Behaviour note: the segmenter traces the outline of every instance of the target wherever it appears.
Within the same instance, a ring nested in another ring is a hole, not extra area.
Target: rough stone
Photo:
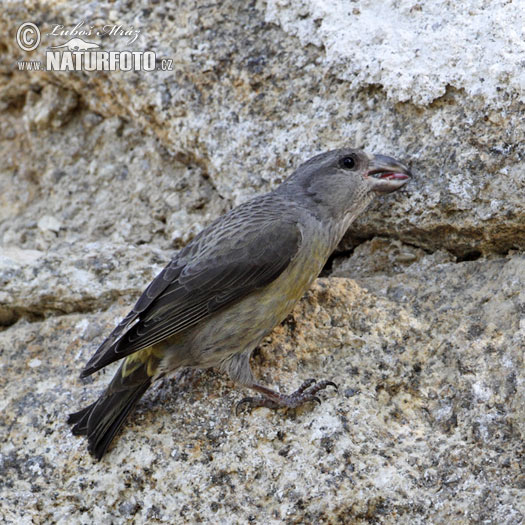
[[[158,186],[162,195],[173,191],[164,187],[174,169],[174,159],[200,170],[215,195],[235,204],[281,180],[294,165],[318,152],[347,144],[408,159],[418,177],[405,193],[391,198],[385,211],[379,201],[351,232],[358,241],[388,232],[432,251],[442,247],[462,257],[473,252],[505,254],[508,250],[525,248],[523,231],[525,192],[522,176],[525,138],[523,124],[522,67],[514,59],[505,65],[515,82],[503,83],[506,73],[494,77],[503,104],[495,104],[488,95],[467,90],[464,83],[446,81],[462,66],[453,60],[441,69],[434,65],[442,61],[442,46],[425,48],[425,68],[410,67],[408,78],[398,78],[401,91],[420,92],[410,78],[426,79],[438,73],[446,91],[423,106],[401,101],[403,97],[389,97],[372,76],[354,85],[344,77],[353,58],[351,54],[336,60],[322,47],[301,44],[272,21],[280,19],[273,3],[267,8],[256,3],[225,2],[218,6],[189,2],[152,4],[145,16],[138,4],[131,10],[124,1],[105,3],[68,3],[54,9],[54,2],[45,3],[53,13],[53,21],[42,21],[43,29],[50,32],[56,23],[71,28],[80,20],[90,20],[93,25],[117,23],[141,29],[139,37],[132,43],[118,37],[97,38],[107,49],[156,50],[158,58],[169,57],[175,70],[138,75],[130,72],[88,73],[7,71],[16,86],[32,81],[31,91],[41,92],[50,81],[81,96],[83,107],[110,119],[95,128],[91,141],[80,141],[87,134],[75,128],[63,131],[72,141],[66,144],[55,135],[36,141],[30,155],[12,152],[18,159],[30,156],[31,162],[17,161],[8,172],[38,180],[46,167],[40,153],[57,141],[63,150],[49,151],[64,168],[70,188],[77,187],[69,172],[81,177],[90,169],[106,179],[124,177],[126,168],[140,173],[148,195],[156,196],[152,187]],[[37,8],[18,4],[0,23],[7,54],[12,60],[44,58],[44,44],[29,56],[16,45],[15,35],[19,20],[37,19]],[[455,16],[452,6],[434,8],[430,2],[401,2],[396,17],[384,22],[392,25],[400,16],[418,25],[418,32],[431,32],[428,19],[442,12],[438,25]],[[468,19],[467,27],[483,19],[477,37],[488,57],[492,44],[491,31],[483,39],[483,29],[498,6],[488,8],[473,0],[472,13],[457,21],[458,26]],[[132,141],[121,126],[122,119],[147,131],[152,137],[144,139],[137,130],[134,149],[121,150]],[[514,28],[524,11],[508,3],[493,31],[505,20]],[[476,60],[467,41],[458,38],[452,52],[465,63]],[[5,126],[17,130],[20,117],[33,110],[24,106],[23,90],[14,106],[14,124],[6,120]],[[182,231],[190,230],[203,214],[187,217],[182,213],[178,219]],[[382,55],[383,71],[398,70],[397,54]],[[523,58],[522,37],[505,35],[516,45],[512,52]],[[308,7],[300,19],[324,20]],[[372,45],[364,69],[383,49]],[[132,188],[132,175],[118,189],[119,196]],[[44,35],[45,45],[56,45],[61,38]],[[338,1],[323,26],[339,14]],[[13,142],[28,146],[25,132]],[[17,87],[6,88],[6,96],[13,98]],[[453,24],[447,37],[456,38]],[[367,2],[355,6],[364,13]],[[115,159],[127,160],[115,166]],[[351,25],[342,36],[352,33]],[[283,16],[291,10],[284,5]],[[110,221],[115,229],[120,221]]]
[[[507,308],[491,308],[479,290],[474,290],[475,302],[460,285],[451,303],[452,314],[444,307],[432,317],[422,305],[401,300],[396,294],[371,293],[348,278],[320,279],[287,320],[263,344],[253,360],[256,375],[288,392],[309,377],[330,378],[339,385],[338,393],[325,393],[322,407],[310,406],[288,412],[260,409],[236,418],[232,410],[242,394],[224,377],[208,372],[190,380],[167,380],[148,394],[103,462],[95,463],[86,453],[85,440],[71,435],[65,420],[67,412],[95,398],[110,376],[111,370],[81,384],[76,375],[101,338],[127,310],[117,306],[103,313],[64,315],[33,323],[21,321],[0,334],[0,348],[4,349],[2,417],[1,487],[3,519],[10,523],[25,518],[44,522],[123,521],[127,519],[163,521],[214,521],[299,522],[467,523],[471,522],[520,523],[524,513],[522,469],[525,407],[522,346],[525,327],[519,328],[519,312],[524,298],[509,294]],[[499,260],[491,262],[504,296],[512,289],[513,262]],[[494,323],[487,328],[473,313],[482,304]],[[433,307],[431,296],[418,291],[419,302]],[[412,280],[425,278],[425,273],[412,269]],[[471,312],[463,313],[464,302],[470,301]],[[478,262],[460,263],[467,269]]]
[[[244,523],[478,523],[516,525],[525,520],[524,440],[525,238],[523,27],[525,11],[517,2],[470,0],[458,7],[445,0],[357,1],[179,2],[102,1],[85,2],[8,2],[0,15],[0,368],[0,519],[7,523],[177,522]],[[318,152],[347,145],[406,159],[416,176],[401,192],[377,200],[353,226],[315,286],[253,356],[254,371],[262,380],[289,392],[310,376],[335,380],[340,391],[323,393],[323,405],[273,413],[263,408],[237,418],[231,409],[245,393],[212,371],[169,379],[148,393],[104,460],[97,464],[87,455],[85,440],[72,436],[65,422],[67,413],[93,400],[110,378],[113,368],[81,383],[77,375],[96,347],[172,254],[221,213],[251,196],[273,187],[302,162]],[[133,72],[19,71],[19,60],[43,60],[47,47],[62,44],[70,37],[49,35],[58,24],[69,30],[81,21],[96,28],[85,39],[107,50],[155,51],[158,60],[172,59],[173,71]],[[42,45],[29,54],[16,44],[17,28],[29,20],[41,28]],[[109,23],[139,30],[138,36],[96,35],[96,29]]]
[[[502,0],[491,1],[473,0],[468,5],[452,3],[446,0],[387,0],[380,2],[356,0],[351,3],[341,0],[337,0],[327,3],[320,0],[304,0],[297,2],[286,0],[268,0],[265,20],[280,24],[289,34],[296,35],[303,46],[310,44],[325,48],[326,61],[338,67],[339,76],[355,88],[368,84],[379,84],[393,100],[403,102],[408,100],[425,106],[445,94],[448,86],[463,90],[471,96],[482,96],[492,107],[507,105],[503,91],[515,92],[521,101],[525,103],[525,78],[522,67],[525,12],[523,6]]]
[[[8,326],[21,317],[34,320],[52,315],[108,308],[114,302],[120,299],[129,303],[139,295],[140,289],[158,273],[169,258],[169,254],[144,246],[117,245],[106,242],[94,242],[79,246],[64,243],[47,252],[9,247],[3,247],[0,257],[0,325]]]

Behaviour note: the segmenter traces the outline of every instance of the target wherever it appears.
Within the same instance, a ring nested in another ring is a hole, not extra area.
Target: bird
[[[337,387],[332,381],[308,379],[291,395],[279,392],[257,382],[250,368],[250,356],[263,338],[282,322],[319,274],[355,218],[363,212],[376,195],[390,193],[404,186],[413,176],[407,166],[393,158],[352,148],[341,148],[316,155],[304,163],[272,191],[255,197],[234,208],[214,221],[181,249],[147,287],[131,310],[100,345],[81,373],[82,379],[120,359],[121,364],[108,386],[94,403],[68,416],[73,435],[87,435],[89,453],[97,460],[101,459],[136,403],[153,383],[179,369],[201,369],[214,368],[224,372],[236,383],[252,389],[256,395],[242,399],[237,406],[278,408],[283,407],[294,408],[310,401],[320,401],[316,394],[329,386]]]

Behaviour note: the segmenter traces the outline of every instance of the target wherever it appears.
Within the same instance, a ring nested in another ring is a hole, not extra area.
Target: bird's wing
[[[246,225],[237,232],[234,223],[228,233],[233,235],[210,246],[209,238],[214,237],[212,228],[181,252],[150,284],[131,311],[102,344],[81,373],[84,377],[114,361],[159,342],[198,323],[207,317],[273,281],[285,270],[298,251],[302,238],[300,230],[295,221],[281,218],[264,222],[255,221],[253,225]]]
[[[113,361],[113,359],[107,360],[114,352],[115,348],[122,336],[138,321],[139,317],[170,284],[175,281],[182,269],[178,263],[178,256],[175,257],[153,280],[139,298],[133,308],[120,322],[98,348],[85,367],[80,376],[85,377]]]

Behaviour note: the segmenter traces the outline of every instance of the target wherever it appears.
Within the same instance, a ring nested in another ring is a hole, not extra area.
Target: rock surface
[[[525,340],[525,173],[523,5],[472,0],[459,8],[446,1],[356,2],[180,2],[61,2],[9,3],[0,17],[0,49],[3,55],[0,82],[0,272],[0,519],[8,523],[176,522],[245,523],[458,523],[519,524],[525,520],[524,473],[525,404],[523,351]],[[231,410],[244,393],[212,371],[163,382],[146,396],[105,459],[97,464],[87,455],[85,440],[73,437],[65,423],[67,413],[93,400],[109,379],[112,369],[82,383],[77,375],[93,351],[169,257],[215,217],[254,194],[270,189],[310,155],[346,144],[407,159],[417,176],[403,191],[377,200],[351,229],[319,281],[252,359],[259,378],[288,392],[310,377],[334,379],[340,391],[323,393],[323,405],[276,413],[261,409],[237,418]],[[90,35],[103,49],[148,50],[173,61],[173,72],[18,72],[17,60],[42,60],[47,47],[64,43],[69,37],[48,35],[57,24],[70,29],[82,20],[96,28],[110,23],[141,30],[137,39]],[[39,25],[42,45],[31,53],[23,52],[15,41],[18,26],[29,20]]]
[[[289,391],[307,377],[329,377],[339,384],[338,394],[324,394],[324,405],[283,413],[262,409],[235,418],[233,408],[240,395],[225,378],[208,372],[191,381],[168,381],[148,394],[107,457],[97,464],[86,454],[85,440],[71,436],[64,415],[74,407],[94,399],[112,371],[80,385],[76,375],[100,338],[127,309],[119,305],[103,313],[64,315],[33,323],[21,322],[0,334],[0,347],[9,349],[1,386],[9,394],[2,407],[3,450],[1,464],[4,518],[9,522],[34,517],[43,522],[151,520],[228,522],[233,515],[239,521],[274,522],[473,522],[520,523],[523,513],[523,413],[524,409],[522,341],[525,327],[519,328],[518,302],[524,298],[511,293],[515,262],[498,260],[487,264],[500,276],[494,282],[508,302],[507,308],[495,308],[474,288],[475,301],[458,286],[449,308],[429,317],[427,310],[435,307],[432,295],[419,294],[419,304],[401,299],[396,294],[370,293],[349,278],[320,279],[283,325],[265,341],[253,360],[258,377]],[[495,324],[481,328],[482,317],[461,310],[467,299],[473,311],[482,304]],[[461,272],[477,274],[478,261],[462,263]],[[426,275],[413,269],[402,282],[416,282]],[[457,269],[447,278],[444,268],[444,284],[457,279]]]

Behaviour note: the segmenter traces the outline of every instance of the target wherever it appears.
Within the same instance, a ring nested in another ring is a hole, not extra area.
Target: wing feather
[[[238,221],[231,226],[230,236],[210,248],[210,237],[217,223],[213,224],[192,242],[169,263],[150,284],[138,300],[133,309],[121,322],[101,345],[82,373],[83,378],[112,362],[142,349],[160,342],[173,335],[194,326],[216,312],[241,299],[250,293],[270,283],[284,271],[298,251],[302,238],[301,233],[296,221],[281,216],[247,227]]]

